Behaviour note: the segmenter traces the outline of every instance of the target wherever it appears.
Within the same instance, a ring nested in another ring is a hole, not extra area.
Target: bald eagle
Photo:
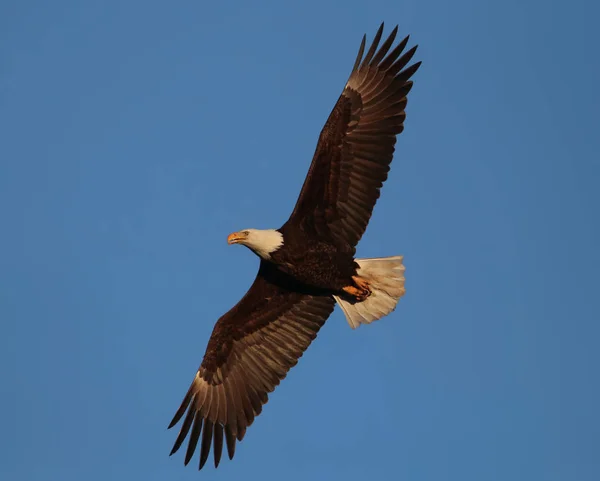
[[[175,453],[189,435],[184,463],[188,464],[200,442],[200,470],[206,463],[212,444],[215,468],[219,465],[225,441],[230,460],[234,455],[237,441],[242,441],[247,429],[261,412],[268,396],[298,361],[338,303],[352,329],[374,321],[392,312],[405,292],[403,256],[363,259],[355,258],[356,246],[364,233],[389,170],[395,148],[396,136],[403,131],[408,94],[412,86],[411,78],[422,62],[407,66],[415,54],[416,46],[405,52],[408,36],[392,49],[398,30],[396,26],[378,50],[383,31],[382,23],[366,55],[364,35],[350,76],[321,133],[311,165],[292,214],[282,227],[268,230],[246,229],[230,234],[227,242],[246,246],[260,257],[260,266],[255,280],[243,298],[215,324],[202,362],[169,428],[184,420],[171,452]]]

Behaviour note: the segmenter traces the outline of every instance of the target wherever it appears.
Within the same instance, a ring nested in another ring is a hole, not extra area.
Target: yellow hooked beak
[[[246,239],[247,238],[247,234],[243,232],[234,232],[228,236],[227,241],[230,245],[238,243]]]

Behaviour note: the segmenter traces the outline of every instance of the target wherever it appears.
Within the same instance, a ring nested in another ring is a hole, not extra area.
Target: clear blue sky
[[[3,387],[0,399],[0,479],[22,481],[253,479],[270,480],[600,480],[600,353],[600,236],[599,35],[597,2],[439,0],[258,2],[93,2],[3,2],[0,8],[0,360]],[[226,246],[227,233],[245,227],[278,227],[285,221],[297,198],[321,128],[348,76],[363,32],[372,37],[381,21],[411,35],[423,64],[416,77],[392,171],[358,254],[362,257],[405,254],[408,293],[391,317],[353,332],[337,309],[315,342],[275,393],[238,448],[234,461],[197,473],[197,458],[185,469],[182,455],[167,457],[177,432],[165,430],[199,364],[215,320],[238,300],[253,280],[259,261],[244,248]]]

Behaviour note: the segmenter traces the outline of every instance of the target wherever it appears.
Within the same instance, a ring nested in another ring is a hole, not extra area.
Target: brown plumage
[[[186,465],[200,444],[200,469],[204,466],[212,445],[215,467],[219,464],[224,443],[231,459],[235,453],[236,441],[240,442],[271,393],[306,350],[338,302],[351,323],[353,305],[357,301],[343,297],[364,284],[352,281],[370,269],[381,269],[386,259],[364,260],[354,259],[356,246],[364,232],[389,170],[397,135],[402,132],[408,93],[413,85],[409,78],[418,70],[420,62],[405,68],[415,54],[416,46],[403,53],[408,36],[392,49],[397,32],[397,26],[378,50],[383,30],[382,23],[366,55],[364,38],[348,81],[321,133],[311,165],[296,205],[289,219],[280,229],[261,234],[268,242],[251,241],[253,230],[236,233],[230,242],[245,243],[262,258],[256,279],[244,297],[216,323],[199,370],[169,428],[184,419],[171,453],[175,453],[189,436],[185,459]],[[390,292],[378,296],[393,298],[391,308],[373,304],[380,311],[370,316],[363,313],[355,323],[367,323],[392,311],[399,297],[404,293],[401,258],[395,258],[387,268],[398,272],[391,282],[401,282],[381,289]],[[380,292],[373,280],[373,292]]]
[[[393,30],[388,38],[376,52],[383,30],[382,23],[366,56],[361,60],[365,46],[366,36],[362,41],[356,61],[348,81],[320,135],[315,154],[299,198],[288,222],[303,225],[306,230],[329,231],[342,244],[354,249],[365,230],[384,181],[387,177],[392,159],[397,135],[403,131],[407,95],[414,84],[409,79],[418,70],[420,61],[403,70],[416,52],[417,45],[401,55],[408,41],[408,35],[385,57],[394,42],[398,27]]]

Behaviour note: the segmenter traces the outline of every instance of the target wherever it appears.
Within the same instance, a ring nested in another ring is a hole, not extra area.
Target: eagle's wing
[[[307,291],[274,269],[269,263],[262,261],[259,272],[252,286],[238,304],[218,320],[211,335],[203,361],[180,407],[169,426],[174,426],[187,412],[171,453],[176,453],[189,433],[189,439],[185,460],[187,466],[200,440],[200,469],[205,465],[212,443],[215,466],[219,464],[225,439],[230,459],[234,456],[236,439],[241,441],[246,431],[267,401],[269,395],[298,361],[334,309],[334,300],[329,296],[321,296]]]
[[[407,96],[412,86],[410,78],[419,68],[421,61],[405,68],[415,53],[416,46],[401,55],[408,42],[408,36],[387,54],[395,40],[398,27],[393,30],[385,42],[377,49],[383,30],[382,23],[364,59],[365,39],[364,36],[352,72],[344,89],[321,132],[314,156],[298,200],[288,223],[302,224],[305,229],[327,230],[343,246],[354,248],[364,233],[383,184],[387,177],[394,151],[397,135],[403,131]]]

